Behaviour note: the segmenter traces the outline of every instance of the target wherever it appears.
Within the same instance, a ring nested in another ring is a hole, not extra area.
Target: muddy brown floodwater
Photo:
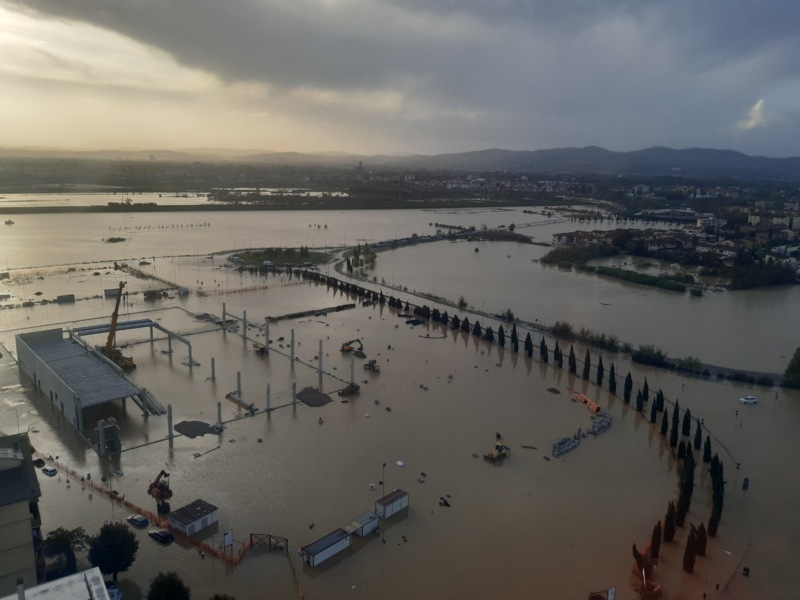
[[[201,498],[220,507],[220,523],[206,543],[220,545],[223,531],[232,530],[236,551],[252,532],[289,538],[290,556],[249,551],[237,567],[201,554],[183,539],[165,548],[137,530],[140,546],[135,565],[119,577],[126,599],[144,598],[151,579],[161,570],[177,570],[200,599],[219,591],[241,599],[297,598],[292,571],[307,599],[586,598],[589,592],[616,585],[618,599],[635,598],[631,544],[645,548],[652,530],[678,492],[676,462],[648,420],[606,390],[553,366],[511,351],[433,323],[411,326],[392,308],[368,305],[322,286],[283,276],[270,277],[257,290],[248,278],[185,257],[158,268],[198,282],[219,280],[221,285],[151,304],[134,295],[121,319],[148,317],[190,339],[197,366],[188,367],[186,349],[159,336],[152,345],[144,329],[118,332],[118,341],[138,364],[130,379],[173,408],[175,421],[216,422],[218,401],[228,424],[222,434],[158,442],[167,432],[166,417],[143,419],[135,405],[115,403],[86,411],[87,424],[112,415],[120,422],[125,453],[103,461],[24,380],[21,387],[12,358],[14,334],[35,327],[68,327],[109,320],[110,301],[90,297],[120,275],[102,269],[98,277],[79,271],[46,278],[40,283],[87,298],[67,307],[54,305],[3,312],[0,405],[0,429],[6,433],[28,430],[35,448],[73,470],[101,478],[128,501],[153,511],[146,486],[162,468],[170,472],[174,508]],[[796,393],[693,380],[627,363],[625,355],[602,354],[606,370],[614,363],[619,385],[630,370],[637,389],[644,381],[701,419],[724,465],[727,484],[721,527],[690,575],[680,569],[688,526],[679,529],[675,541],[663,547],[656,575],[668,598],[792,598],[800,553],[800,525],[790,514],[800,499],[800,485],[792,475],[799,449],[800,399]],[[124,519],[128,510],[66,477],[64,469],[56,478],[41,477],[43,531],[81,526],[95,533],[105,521]],[[296,550],[371,509],[382,491],[398,488],[410,493],[410,509],[383,525],[381,534],[366,539],[315,569],[304,565]],[[264,340],[257,328],[248,330],[249,341],[194,317],[198,314],[230,312],[260,325],[267,316],[324,308],[357,301],[358,308],[270,323],[273,350],[267,358],[256,353],[252,343]],[[558,459],[551,456],[552,442],[590,427],[590,412],[572,398],[571,389],[591,397],[614,417],[611,429]],[[339,351],[342,342],[360,338],[367,358],[382,365],[379,373],[368,372],[356,358],[354,370],[362,392],[343,403],[336,393],[350,377],[350,355]],[[709,521],[710,481],[701,462],[687,522]],[[334,401],[319,408],[291,404],[292,387],[313,386],[331,394]],[[511,448],[511,457],[496,465],[480,458],[493,447],[497,432]],[[237,372],[241,374],[243,399],[259,408],[252,416],[224,397],[237,386]],[[151,282],[128,278],[131,291],[147,290]],[[755,392],[759,404],[743,407],[736,399]],[[320,340],[323,345],[323,376],[317,373]],[[297,360],[289,359],[292,330]],[[744,477],[750,478],[750,491],[741,490]],[[268,385],[272,410],[266,413]],[[217,379],[210,380],[212,357]],[[575,345],[580,360],[586,349]]]

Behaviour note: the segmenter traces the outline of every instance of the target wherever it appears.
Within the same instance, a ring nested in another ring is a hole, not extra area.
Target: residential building
[[[41,495],[36,469],[33,463],[33,452],[27,433],[0,437],[0,597],[16,591],[20,579],[27,588],[33,586],[43,580],[44,564],[42,549],[41,521],[38,508],[38,500]]]

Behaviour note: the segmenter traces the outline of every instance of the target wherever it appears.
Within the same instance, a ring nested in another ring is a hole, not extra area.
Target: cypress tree
[[[611,394],[616,395],[616,389],[617,385],[616,378],[616,372],[614,363],[612,363],[610,368],[609,377],[609,390]]]
[[[459,317],[455,314],[454,314],[451,320],[451,327],[454,329],[460,329],[461,323]]]
[[[650,421],[651,424],[655,424],[657,419],[657,408],[655,403],[651,404]]]
[[[635,543],[634,543],[632,547],[632,553],[636,563],[638,571],[641,572],[644,568],[644,559],[643,555],[639,552]]]
[[[518,353],[519,349],[519,345],[518,340],[516,340],[516,339],[512,341],[512,348],[514,353]]]
[[[675,534],[675,510],[672,500],[668,504],[667,514],[666,514],[663,532],[663,540],[670,543],[673,539]]]
[[[604,377],[604,368],[602,358],[602,356],[599,356],[597,369],[596,382],[597,386],[602,386]]]
[[[481,337],[482,333],[482,329],[479,321],[477,319],[474,324],[472,332],[474,336],[479,337]]]
[[[497,333],[498,342],[497,342],[500,347],[504,347],[505,345],[505,333],[502,324],[500,324],[498,330],[498,335]]]
[[[528,357],[532,357],[533,351],[533,344],[530,332],[528,332],[525,339],[524,345],[525,351]]]
[[[694,449],[698,451],[702,449],[702,431],[701,424],[699,419],[697,419],[696,424],[696,430],[694,440]]]
[[[590,370],[591,366],[589,349],[587,347],[584,360],[583,371],[583,376],[582,374],[584,380],[588,380],[590,376]]]
[[[461,322],[461,330],[468,333],[471,331],[471,326],[468,317],[465,316]]]
[[[651,535],[651,539],[650,554],[653,559],[658,559],[660,553],[660,549],[662,538],[662,534],[661,521],[659,520],[655,526]]]
[[[707,532],[702,521],[700,525],[697,529],[697,555],[701,556],[705,556],[707,545]]]
[[[554,364],[558,364],[560,362],[560,358],[561,352],[559,344],[557,340],[556,339],[554,350],[553,352]]]
[[[483,338],[487,341],[492,342],[494,342],[494,333],[491,326],[490,326],[486,328]]]
[[[644,380],[642,395],[643,395],[643,402],[646,403],[649,401],[649,387],[646,376]]]
[[[638,389],[636,399],[635,408],[637,412],[642,412],[643,410],[643,395],[640,389],[639,391]]]
[[[679,433],[678,425],[676,425],[676,421],[673,419],[672,425],[670,433],[670,447],[674,448],[678,445]]]
[[[568,360],[569,368],[569,372],[572,374],[576,374],[577,364],[573,346],[571,344],[570,351]]]
[[[685,458],[686,454],[685,444],[682,440],[679,442],[678,449],[678,458],[679,460],[683,460]]]
[[[543,362],[547,363],[549,354],[544,336],[543,335],[540,344],[540,357]]]
[[[708,528],[707,532],[709,537],[715,537],[718,530],[719,516],[715,515],[712,509],[712,514],[710,519]]]
[[[694,528],[692,528],[689,534],[683,558],[683,568],[685,572],[692,574],[697,553],[697,542]]]
[[[563,369],[563,352],[558,345],[558,342],[556,342],[558,350],[558,357],[557,361],[559,369]]]
[[[511,341],[512,345],[518,345],[518,336],[516,327],[515,322],[512,326],[511,337]]]
[[[675,428],[679,427],[680,415],[679,402],[676,398],[675,406],[674,404],[672,419],[673,421],[673,425]]]
[[[710,435],[707,435],[704,445],[703,452],[703,463],[711,463],[711,444]]]
[[[662,415],[661,428],[660,433],[666,440],[666,436],[668,432],[669,423],[668,418],[668,412],[666,407]]]
[[[682,425],[682,435],[687,437],[691,435],[691,412],[689,408],[684,413]]]
[[[657,393],[656,398],[657,409],[659,412],[664,410],[664,396],[663,392],[660,388]]]
[[[632,391],[633,384],[632,379],[630,371],[625,378],[624,389],[624,401],[626,404],[630,403],[630,399]]]

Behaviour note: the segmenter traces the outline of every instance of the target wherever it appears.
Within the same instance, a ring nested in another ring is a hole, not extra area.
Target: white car
[[[52,477],[56,475],[58,470],[54,467],[50,466],[46,466],[41,469],[41,470],[44,474],[50,477]]]
[[[757,397],[753,396],[746,396],[739,398],[739,402],[743,404],[756,404],[757,402]]]

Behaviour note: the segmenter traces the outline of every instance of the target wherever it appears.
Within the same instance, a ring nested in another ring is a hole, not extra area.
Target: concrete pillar
[[[323,372],[323,342],[321,339],[319,342],[319,351],[318,355],[319,359],[319,363],[318,367],[319,375],[322,376]]]
[[[241,385],[241,372],[237,370],[237,399],[241,401],[243,400],[242,396]]]
[[[226,304],[227,303],[223,302],[222,319],[222,323],[223,333],[227,332],[226,331],[226,325],[227,317]]]
[[[290,345],[291,349],[290,354],[290,359],[292,362],[292,366],[293,366],[295,358],[295,336],[294,329],[291,329],[291,341]]]
[[[217,405],[218,412],[218,416],[217,423],[220,427],[222,424],[222,407],[221,409],[222,404],[221,401],[218,401],[218,407]]]
[[[269,321],[268,317],[265,317],[265,327],[264,331],[265,337],[265,345],[267,356],[269,353]]]
[[[350,382],[351,384],[355,382],[354,380],[355,368],[355,358],[351,353],[350,376]]]
[[[150,343],[153,344],[154,342],[154,338],[153,331],[154,327],[152,325],[149,327],[150,333]]]
[[[296,406],[296,400],[297,402],[296,393],[296,382],[292,382],[292,401],[293,407]]]
[[[171,404],[167,404],[167,409],[168,433],[168,437],[171,441],[174,437],[173,430],[173,425],[172,408]]]
[[[266,389],[266,408],[267,412],[271,411],[271,388],[269,383],[268,382]]]
[[[168,349],[169,355],[171,358],[172,354],[172,336],[170,335],[168,335]]]
[[[106,456],[105,424],[105,420],[103,419],[98,421],[97,429],[98,433],[98,452],[101,458]]]
[[[213,356],[211,359],[211,377],[210,377],[212,381],[215,381],[215,359]]]
[[[192,355],[192,348],[191,343],[188,344],[189,358],[189,368],[191,369],[194,365],[194,363]]]
[[[246,311],[247,310],[243,311],[242,326],[243,327],[242,331],[242,335],[243,343],[246,343],[247,339],[247,322]]]

